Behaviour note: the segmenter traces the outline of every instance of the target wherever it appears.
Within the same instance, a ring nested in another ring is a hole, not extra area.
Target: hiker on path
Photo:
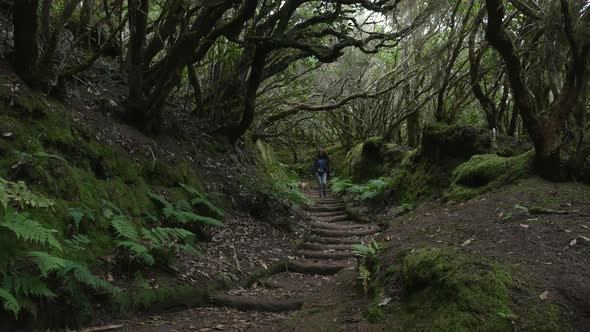
[[[319,196],[326,196],[326,190],[327,182],[329,178],[330,174],[329,162],[329,158],[324,149],[319,149],[317,157],[313,165],[312,174],[316,175],[318,183]]]

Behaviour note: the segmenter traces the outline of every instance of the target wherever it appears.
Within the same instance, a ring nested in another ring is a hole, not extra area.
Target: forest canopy
[[[13,64],[18,74],[31,86],[61,98],[67,96],[67,84],[99,61],[113,61],[124,69],[127,90],[121,112],[123,119],[149,134],[161,131],[167,103],[182,100],[182,108],[202,120],[214,136],[235,142],[249,132],[252,139],[268,139],[285,146],[301,143],[316,145],[343,144],[351,147],[353,142],[376,136],[416,148],[424,124],[429,122],[462,123],[485,127],[499,134],[530,140],[534,147],[540,172],[548,178],[559,179],[584,176],[590,154],[587,135],[588,127],[587,59],[590,47],[588,3],[582,0],[538,1],[526,0],[446,1],[360,0],[218,0],[214,1],[150,0],[37,0],[5,1],[1,7],[13,16]]]

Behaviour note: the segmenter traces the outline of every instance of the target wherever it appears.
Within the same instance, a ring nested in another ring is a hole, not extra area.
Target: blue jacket
[[[314,163],[312,169],[312,174],[326,173],[329,177],[330,174],[329,161],[330,160],[322,158],[318,158]]]

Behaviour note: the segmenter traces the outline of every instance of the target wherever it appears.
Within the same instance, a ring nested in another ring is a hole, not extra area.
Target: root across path
[[[319,197],[314,193],[308,196],[316,203],[307,209],[313,220],[310,224],[310,231],[303,238],[288,261],[271,275],[255,282],[251,287],[235,289],[211,294],[208,306],[161,316],[159,320],[138,323],[123,329],[130,331],[210,331],[214,330],[235,331],[273,331],[304,305],[308,296],[318,292],[326,285],[331,282],[334,275],[344,270],[354,270],[356,265],[356,257],[351,245],[367,243],[382,230],[379,226],[355,222],[346,214],[344,202],[340,198],[330,194],[325,197]]]

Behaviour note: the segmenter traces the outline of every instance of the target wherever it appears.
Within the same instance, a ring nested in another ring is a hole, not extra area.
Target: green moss
[[[350,150],[347,155],[345,161],[344,176],[349,177],[356,183],[363,182],[368,180],[385,176],[389,176],[394,172],[400,168],[402,162],[409,152],[405,150],[400,146],[392,143],[385,143],[382,137],[373,137],[368,139],[363,143],[357,145]]]
[[[257,155],[257,168],[255,171],[259,172],[261,176],[257,180],[257,184],[247,184],[250,180],[243,181],[246,185],[255,190],[261,190],[265,191],[272,196],[306,204],[310,203],[308,199],[300,192],[296,182],[297,178],[297,174],[293,172],[288,172],[286,165],[280,163],[276,158],[272,149],[269,145],[258,140],[253,148]]]
[[[514,316],[512,311],[509,290],[512,280],[509,273],[501,267],[471,260],[454,252],[437,249],[419,249],[405,253],[400,257],[393,273],[389,273],[404,288],[404,294],[400,301],[391,306],[387,315],[388,323],[401,326],[403,330],[464,331],[503,331],[511,329],[510,317]]]
[[[447,197],[457,201],[469,199],[488,191],[498,188],[504,185],[509,184],[530,174],[534,157],[534,151],[530,151],[518,156],[508,158],[495,155],[478,155],[474,156],[468,161],[458,166],[454,171],[452,175],[452,183]]]
[[[147,162],[143,167],[143,175],[147,182],[152,185],[171,187],[177,186],[180,183],[184,183],[194,187],[200,187],[199,175],[186,163],[181,163],[174,165],[160,160],[153,162]]]
[[[503,331],[512,330],[515,322],[526,330],[535,330],[550,331],[564,329],[563,318],[558,307],[552,303],[532,304],[525,307],[516,304],[511,295],[514,289],[521,287],[512,276],[512,271],[506,267],[477,258],[461,254],[452,249],[423,248],[402,252],[396,259],[395,264],[387,269],[382,268],[390,264],[382,261],[379,264],[384,272],[371,283],[372,293],[375,297],[367,313],[369,319],[384,317],[384,324],[397,330],[446,331]],[[395,298],[390,304],[382,308],[383,313],[379,315],[378,304],[385,295]],[[396,294],[383,294],[400,287]]]

